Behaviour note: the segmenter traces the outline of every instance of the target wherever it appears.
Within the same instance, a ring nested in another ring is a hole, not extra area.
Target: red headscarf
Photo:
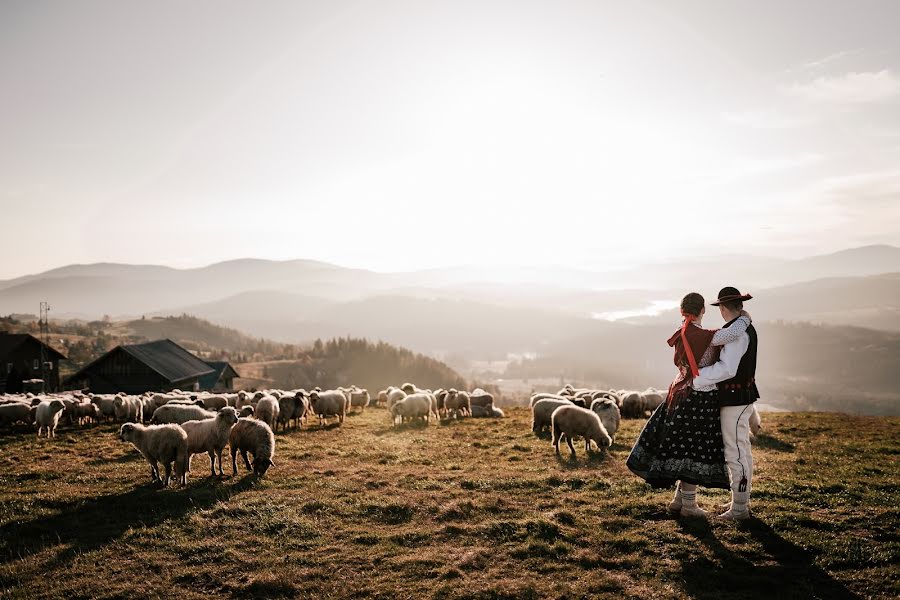
[[[697,317],[688,313],[682,312],[684,319],[682,327],[671,336],[667,342],[669,346],[675,348],[674,363],[679,369],[678,373],[669,388],[667,403],[671,410],[678,402],[689,395],[693,378],[699,374],[697,362],[704,354],[710,345],[715,332],[691,325]]]

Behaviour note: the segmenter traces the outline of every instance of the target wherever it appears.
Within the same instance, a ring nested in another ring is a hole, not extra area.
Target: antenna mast
[[[47,389],[47,364],[48,360],[47,349],[49,346],[49,330],[48,315],[50,308],[49,303],[45,302],[40,302],[40,317],[39,321],[41,348],[41,357],[40,362],[42,386],[42,393],[46,393]]]

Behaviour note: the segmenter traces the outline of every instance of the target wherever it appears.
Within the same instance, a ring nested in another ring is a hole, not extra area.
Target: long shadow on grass
[[[783,452],[793,452],[795,448],[794,444],[792,444],[766,434],[758,434],[752,445],[759,448]]]
[[[813,564],[814,558],[808,551],[785,539],[763,522],[754,518],[741,526],[761,545],[768,556],[760,559],[757,564],[727,548],[717,538],[709,523],[703,519],[679,520],[679,525],[683,531],[703,544],[714,554],[715,561],[700,555],[682,560],[682,574],[686,591],[692,598],[734,599],[768,597],[834,599],[858,599],[859,597],[822,569]]]
[[[121,537],[130,527],[152,527],[172,519],[176,519],[196,510],[207,508],[253,487],[256,478],[250,474],[230,485],[223,485],[216,480],[172,490],[161,490],[151,485],[142,486],[127,492],[68,502],[54,506],[61,512],[51,516],[41,516],[29,521],[8,523],[0,528],[0,564],[5,564],[28,556],[58,544],[69,544],[70,548],[53,558],[52,564],[64,564],[78,554],[99,548]]]

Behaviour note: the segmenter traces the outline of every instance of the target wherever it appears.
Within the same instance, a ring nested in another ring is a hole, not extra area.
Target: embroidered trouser
[[[749,423],[753,410],[753,404],[738,406],[728,406],[720,408],[720,417],[725,457],[731,478],[731,488],[733,492],[750,492],[753,468],[750,439],[750,428]],[[738,489],[742,480],[746,480],[746,490]]]

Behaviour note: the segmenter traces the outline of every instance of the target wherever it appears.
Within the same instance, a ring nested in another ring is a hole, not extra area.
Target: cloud
[[[789,95],[813,102],[839,104],[860,104],[880,102],[900,95],[900,80],[888,69],[875,72],[851,72],[840,76],[828,77],[823,76],[806,83],[794,83],[788,86],[783,86],[783,91]]]
[[[800,65],[798,70],[803,70],[812,71],[819,70],[834,63],[842,60],[850,56],[858,54],[863,51],[861,48],[850,50],[845,50],[833,53],[820,59],[806,62]]]

